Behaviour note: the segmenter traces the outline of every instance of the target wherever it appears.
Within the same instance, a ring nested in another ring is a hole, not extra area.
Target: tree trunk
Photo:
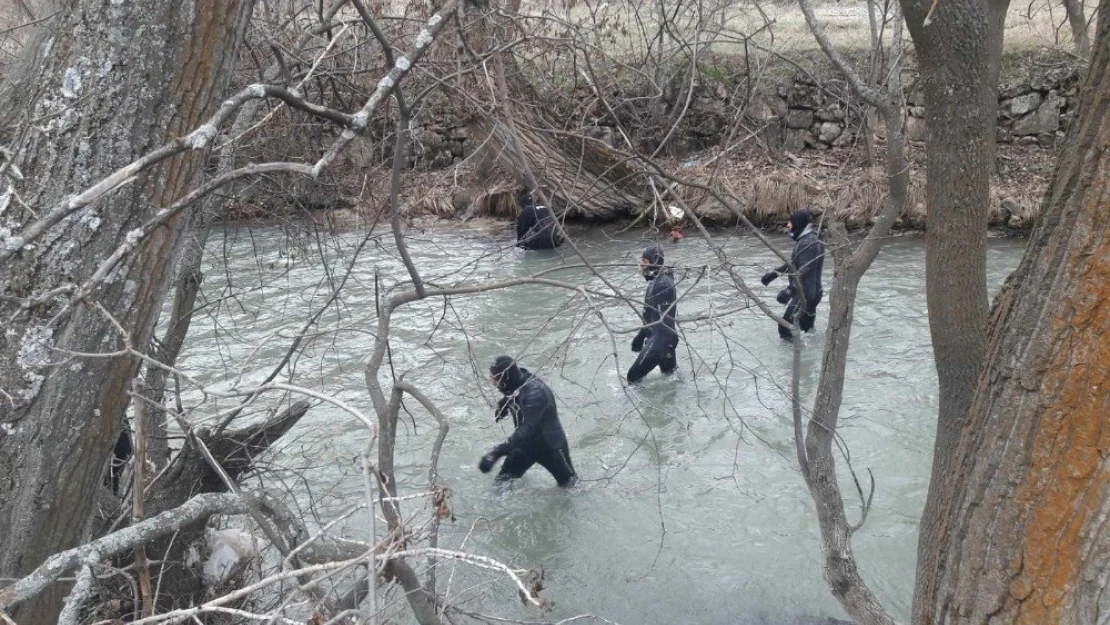
[[[1008,0],[902,0],[903,10],[919,59],[926,103],[927,143],[926,293],[933,350],[939,381],[939,406],[931,484],[921,524],[916,595],[927,596],[933,593],[921,585],[934,563],[930,561],[942,529],[937,524],[938,497],[951,476],[954,450],[971,402],[985,346],[988,305],[985,269],[990,177],[994,164],[995,127],[1003,26]],[[931,5],[933,10],[928,26],[924,22]]]
[[[254,468],[254,460],[297,423],[307,412],[310,406],[309,401],[299,400],[273,417],[243,428],[215,433],[204,430],[194,433],[233,481]],[[203,536],[208,519],[204,518],[183,526],[175,535],[158,539],[146,548],[149,556],[160,564],[152,567],[163,591],[158,598],[160,609],[164,610],[195,605],[202,597],[204,585],[199,568],[186,564],[186,553]],[[228,487],[202,454],[199,448],[190,438],[174,460],[168,472],[152,490],[146,503],[147,514],[151,516],[179,507],[197,495],[227,492]]]
[[[121,424],[137,362],[130,357],[65,359],[56,349],[84,353],[113,351],[122,345],[118,333],[94,306],[57,297],[20,312],[17,298],[31,298],[67,284],[82,284],[131,231],[186,192],[201,167],[203,153],[189,151],[142,174],[98,203],[60,222],[0,267],[0,313],[8,323],[0,342],[0,387],[12,396],[0,398],[0,521],[0,577],[21,577],[55,552],[75,546],[92,516],[93,498]],[[210,114],[226,86],[254,0],[150,0],[123,4],[88,0],[69,0],[50,34],[43,75],[48,88],[35,110],[36,123],[19,164],[28,182],[20,195],[39,215],[175,136],[182,136]],[[92,297],[120,323],[137,349],[145,349],[170,280],[186,217],[182,214],[152,235]],[[28,623],[52,623],[60,606],[60,590],[21,607],[15,619]],[[31,217],[10,209],[0,216],[0,231],[20,232]]]
[[[150,355],[159,362],[169,367],[173,367],[188,335],[196,300],[204,276],[201,266],[208,229],[207,219],[197,217],[192,225],[177,267],[173,301],[165,334],[156,346],[152,347]],[[151,406],[144,413],[146,421],[142,426],[148,449],[148,460],[156,470],[164,467],[170,458],[170,451],[167,424],[167,414],[164,401],[169,389],[170,374],[167,369],[159,367],[148,367],[145,373],[144,396]]]
[[[1110,536],[1104,529],[1110,511],[1110,331],[1110,191],[1110,0],[1101,0],[1095,56],[1081,96],[1078,118],[1045,199],[1044,212],[1021,264],[1003,287],[991,314],[987,355],[968,418],[956,448],[953,470],[941,492],[939,526],[932,567],[922,573],[915,604],[916,623],[1049,623],[1069,625],[1105,623],[1110,613],[1103,591],[1110,579]]]
[[[204,276],[202,269],[204,250],[212,222],[222,217],[234,192],[209,194],[194,213],[177,267],[173,303],[165,334],[151,355],[160,362],[172,368],[175,364],[189,332],[196,301]],[[156,409],[149,410],[147,426],[150,458],[156,467],[164,466],[170,453],[167,436],[167,413],[162,407],[169,388],[169,373],[165,368],[149,367],[145,373],[144,395]],[[236,138],[246,133],[254,122],[265,101],[260,99],[247,101],[239,110],[227,134],[229,141],[221,146],[216,170],[212,177],[224,176],[236,168]],[[314,37],[325,31],[339,9],[344,3],[337,0],[321,17],[322,21],[301,35],[293,48],[293,54],[300,54]],[[282,65],[277,60],[263,71],[261,81],[271,85],[280,78]]]
[[[1090,43],[1088,35],[1088,29],[1083,7],[1082,0],[1063,0],[1064,5],[1072,32],[1076,54],[1084,58],[1088,58],[1090,54]]]

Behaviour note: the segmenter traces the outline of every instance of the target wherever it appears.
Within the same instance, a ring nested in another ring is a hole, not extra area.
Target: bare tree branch
[[[216,514],[243,514],[247,508],[239,496],[228,494],[203,494],[195,497],[180,507],[167,511],[96,540],[52,556],[27,576],[0,590],[0,610],[5,610],[34,596],[78,565],[95,563],[101,559],[116,556],[131,550],[158,537],[173,533],[183,526],[202,520]]]

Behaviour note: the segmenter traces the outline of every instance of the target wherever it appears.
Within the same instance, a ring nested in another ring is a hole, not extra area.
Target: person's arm
[[[511,449],[522,446],[539,436],[544,413],[549,408],[543,398],[544,394],[535,389],[522,388],[518,395],[518,406],[520,423],[504,445],[504,452],[508,453]]]
[[[793,274],[788,274],[789,283],[777,296],[777,301],[782,304],[786,304],[794,299],[797,295],[795,283]],[[791,256],[791,264],[800,272],[802,265],[804,264],[804,254],[807,247],[806,243],[802,241],[797,241],[794,246]],[[785,268],[781,273],[785,273],[789,271],[789,266],[784,266]],[[801,272],[798,276],[799,282],[802,278]]]
[[[633,352],[637,352],[641,351],[645,340],[651,335],[650,325],[658,320],[658,313],[654,305],[652,298],[652,289],[649,287],[645,296],[645,302],[641,316],[643,325],[634,338],[631,347]]]
[[[516,232],[518,242],[524,242],[531,238],[532,230],[536,224],[536,210],[530,206],[522,208],[517,220]]]
[[[495,422],[498,422],[511,414],[511,403],[512,399],[511,396],[502,396],[495,409]]]
[[[764,286],[766,286],[783,274],[787,273],[789,270],[789,264],[784,264],[763,275],[761,281]]]
[[[478,466],[479,470],[483,473],[487,473],[491,471],[497,461],[508,454],[511,449],[509,441],[504,441],[496,446],[484,455],[481,459]],[[495,422],[499,422],[502,419],[511,414],[513,409],[512,396],[504,396],[499,401],[495,413]]]

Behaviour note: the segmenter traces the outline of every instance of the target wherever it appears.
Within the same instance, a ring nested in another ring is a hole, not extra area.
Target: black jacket
[[[823,291],[821,278],[826,247],[824,242],[820,238],[816,230],[811,229],[799,236],[794,245],[791,260],[792,264],[799,271],[799,279],[808,305],[812,305]],[[798,299],[794,282],[792,279],[789,286],[784,289],[792,302]],[[780,274],[787,275],[789,271],[789,265],[784,265],[774,270]]]
[[[537,206],[531,199],[530,195],[525,194],[518,201],[521,209],[516,224],[517,246],[531,250],[556,248],[562,244],[563,240],[558,228],[557,219],[553,211],[548,206]]]
[[[521,366],[522,381],[517,386],[504,389],[505,397],[498,403],[497,418],[503,417],[506,412],[512,415],[516,429],[507,441],[497,448],[501,456],[516,450],[530,451],[538,447],[557,449],[567,446],[565,433],[558,418],[555,397],[547,385],[537,377]]]
[[[677,313],[677,294],[673,274],[670,269],[664,269],[657,274],[648,285],[645,295],[645,303],[642,315],[644,326],[633,341],[634,348],[639,347],[649,337],[666,340],[673,346],[678,344],[678,337],[675,320]]]

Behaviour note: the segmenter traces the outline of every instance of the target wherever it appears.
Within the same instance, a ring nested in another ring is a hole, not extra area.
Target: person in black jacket
[[[628,372],[627,379],[631,384],[642,379],[657,366],[663,374],[673,373],[677,366],[675,351],[678,341],[675,319],[677,313],[676,290],[672,272],[664,266],[664,254],[658,246],[648,246],[641,257],[641,273],[649,282],[646,292],[643,313],[643,326],[632,341],[632,350],[640,353]]]
[[[490,377],[504,396],[499,402],[495,414],[496,422],[511,414],[516,429],[508,440],[495,447],[480,460],[479,469],[487,474],[501,457],[507,457],[496,480],[505,481],[522,477],[535,463],[539,463],[554,477],[560,487],[574,486],[578,478],[571,461],[568,442],[558,417],[554,395],[545,383],[526,369],[518,366],[511,357],[503,355],[496,358],[490,368]]]
[[[109,475],[108,475],[113,493],[119,494],[119,482],[126,466],[129,462],[133,454],[133,447],[130,429],[125,422],[124,425],[118,437],[113,450],[113,454],[109,464]]]
[[[517,196],[517,202],[520,209],[516,227],[517,239],[517,246],[529,250],[552,249],[559,247],[563,241],[562,236],[559,230],[556,216],[549,207],[535,204],[531,191],[526,190]]]
[[[811,332],[815,321],[816,309],[823,296],[821,278],[826,248],[812,222],[812,215],[809,210],[799,209],[792,214],[787,224],[788,233],[795,241],[791,259],[791,263],[797,271],[805,301],[805,309],[797,323],[803,332]],[[789,285],[778,294],[777,302],[788,305],[782,317],[788,323],[792,324],[801,305],[801,297],[797,291],[795,281],[791,280]],[[761,280],[765,286],[781,275],[789,273],[790,265],[783,265],[764,275]],[[778,330],[781,337],[788,340],[793,338],[792,330],[779,324]]]

